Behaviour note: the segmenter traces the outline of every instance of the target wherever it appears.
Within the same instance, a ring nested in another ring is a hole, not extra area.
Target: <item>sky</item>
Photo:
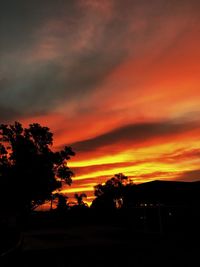
[[[0,16],[0,123],[21,122],[25,125],[36,122],[49,127],[54,134],[54,150],[59,149],[66,145],[72,147],[77,154],[68,164],[74,172],[73,186],[63,186],[63,192],[71,196],[75,193],[85,192],[88,196],[87,201],[91,202],[93,198],[93,187],[98,183],[102,183],[117,173],[123,173],[128,176],[136,183],[158,180],[170,180],[193,181],[200,180],[200,33],[200,0],[73,0],[17,0],[1,0]]]

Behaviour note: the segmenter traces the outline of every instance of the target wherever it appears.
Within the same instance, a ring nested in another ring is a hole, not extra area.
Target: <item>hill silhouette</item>
[[[141,204],[145,204],[149,205],[150,204],[154,205],[158,204],[165,205],[200,205],[200,181],[192,182],[172,181],[154,180],[154,181],[143,183],[136,185],[127,188],[127,191],[124,197],[124,205],[128,207],[135,206]]]

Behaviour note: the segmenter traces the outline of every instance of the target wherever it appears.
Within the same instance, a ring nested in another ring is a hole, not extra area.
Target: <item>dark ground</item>
[[[183,266],[200,266],[200,258],[199,254],[200,248],[200,235],[198,229],[198,220],[189,223],[185,220],[181,226],[176,217],[176,224],[173,224],[170,228],[163,224],[161,229],[159,224],[154,227],[149,223],[143,224],[143,220],[137,223],[130,217],[113,214],[107,214],[99,217],[92,220],[93,217],[78,214],[70,217],[64,216],[55,217],[43,215],[32,216],[21,232],[21,242],[12,250],[8,251],[0,257],[0,266],[15,266],[30,267],[34,266],[38,267],[43,266],[54,267],[103,266],[162,266],[160,267]]]

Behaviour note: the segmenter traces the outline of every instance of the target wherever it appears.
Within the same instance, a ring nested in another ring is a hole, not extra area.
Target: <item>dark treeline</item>
[[[112,208],[129,208],[147,206],[151,207],[160,205],[161,206],[165,205],[166,206],[192,206],[200,204],[200,182],[191,182],[169,181],[155,181],[138,184],[136,185],[125,176],[122,174],[117,174],[103,185],[100,184],[95,187],[95,192],[96,198],[93,202],[91,207],[96,208],[103,208],[107,209]]]
[[[49,129],[38,124],[32,124],[24,128],[17,122],[13,125],[0,125],[0,241],[0,252],[8,250],[22,239],[20,233],[25,233],[25,245],[21,242],[22,246],[31,246],[33,240],[38,240],[39,245],[41,240],[48,245],[48,241],[61,243],[72,251],[72,263],[83,250],[88,240],[89,248],[95,254],[100,247],[104,249],[104,245],[111,244],[126,254],[127,248],[132,254],[133,240],[135,244],[134,248],[141,254],[144,247],[146,255],[150,255],[152,241],[158,251],[163,255],[162,247],[171,247],[171,235],[175,241],[177,235],[183,237],[187,236],[185,240],[189,243],[196,237],[200,237],[200,182],[154,181],[136,185],[133,181],[122,173],[116,174],[105,182],[94,187],[95,198],[90,207],[84,202],[87,196],[84,192],[74,195],[75,201],[70,203],[67,196],[61,192],[63,183],[70,185],[73,181],[73,173],[67,164],[69,159],[75,154],[71,147],[66,147],[56,152],[52,150],[53,136]],[[51,204],[51,209],[45,212],[38,212],[36,208],[47,201]],[[21,260],[24,258],[35,266],[32,255],[23,252]],[[117,265],[118,260],[113,260],[112,254],[107,250],[110,261],[104,266],[113,266],[114,261]],[[133,260],[126,255],[120,258],[121,262]],[[44,262],[51,266],[50,253]],[[53,210],[53,204],[56,199],[57,207]],[[141,246],[142,250],[137,250],[137,244]],[[77,250],[74,250],[73,244],[77,245]],[[138,266],[142,266],[138,257]],[[39,234],[34,234],[39,228]],[[161,238],[157,241],[157,234]],[[148,247],[143,244],[144,239]],[[43,251],[38,254],[43,256]],[[55,255],[61,255],[56,251]],[[179,251],[183,253],[180,246]],[[179,242],[181,246],[182,238]],[[175,244],[173,249],[177,249]]]
[[[37,123],[29,125],[26,129],[16,121],[14,125],[0,125],[0,186],[1,190],[0,197],[0,208],[1,214],[5,213],[9,213],[21,216],[28,214],[40,205],[48,201],[52,204],[55,199],[57,200],[57,211],[62,212],[74,209],[79,210],[89,208],[84,201],[86,194],[75,194],[75,202],[71,203],[68,202],[68,197],[59,191],[62,187],[63,182],[69,185],[73,182],[73,173],[67,165],[68,160],[75,155],[71,147],[64,147],[62,150],[54,152],[51,148],[53,144],[53,135],[47,127],[43,127]],[[145,206],[145,207],[168,206],[177,206],[199,205],[200,199],[200,182],[189,183],[183,182],[157,181],[136,185],[126,176],[121,173],[115,175],[109,179],[103,184],[99,184],[94,187],[94,193],[95,197],[90,208],[98,210],[113,210],[128,209]]]
[[[200,217],[200,182],[154,181],[137,185],[130,179],[122,173],[116,174],[102,184],[99,184],[94,187],[94,192],[95,198],[90,207],[84,202],[87,196],[84,192],[79,194],[74,195],[75,201],[70,203],[67,196],[60,191],[64,183],[70,186],[73,181],[73,173],[67,164],[69,159],[75,154],[71,147],[66,147],[56,152],[52,150],[53,140],[53,135],[47,127],[43,127],[37,123],[29,125],[27,128],[23,128],[21,124],[17,122],[13,125],[0,125],[0,232],[1,238],[0,251],[10,246],[10,243],[15,242],[19,239],[19,235],[21,231],[33,231],[30,229],[41,229],[65,227],[66,228],[87,226],[94,227],[110,227],[109,233],[113,231],[113,227],[117,227],[121,229],[118,233],[121,238],[132,236],[136,233],[156,233],[160,234],[175,233],[180,233],[196,235],[200,233],[199,229]],[[51,205],[51,209],[45,212],[38,212],[36,208],[48,201]],[[57,209],[53,209],[53,204],[56,199]]]
[[[95,187],[95,193],[96,197],[89,208],[83,201],[75,203],[69,206],[65,198],[64,205],[59,207],[59,200],[58,203],[58,208],[47,212],[37,212],[31,218],[30,225],[40,227],[42,222],[45,227],[56,225],[63,226],[86,225],[105,225],[109,224],[114,226],[123,227],[130,227],[133,232],[137,233],[141,232],[166,234],[164,233],[181,233],[188,234],[192,232],[199,233],[200,213],[200,182],[188,182],[166,181],[154,181],[136,185],[130,181],[127,177],[122,174],[117,174],[102,185],[100,184]]]

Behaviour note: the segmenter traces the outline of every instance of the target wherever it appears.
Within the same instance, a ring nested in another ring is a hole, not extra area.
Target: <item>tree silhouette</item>
[[[86,205],[83,200],[83,198],[87,198],[87,195],[85,193],[77,194],[78,193],[74,194],[74,198],[75,198],[78,204],[78,206],[85,206]]]
[[[58,200],[57,206],[57,210],[63,212],[61,211],[66,211],[68,206],[67,205],[67,201],[68,197],[60,193],[56,193],[55,195],[54,193],[54,198],[57,198]]]
[[[105,184],[99,184],[94,187],[94,193],[96,197],[93,202],[91,206],[92,208],[113,209],[119,208],[123,206],[123,200],[127,186],[131,185],[133,184],[131,180],[128,177],[121,173],[117,174],[115,174],[112,178],[106,181]]]
[[[14,125],[0,125],[0,187],[2,191],[0,195],[0,202],[1,208],[8,208],[22,212],[29,211],[35,208],[46,200],[51,198],[51,195],[54,190],[60,188],[63,181],[69,185],[72,183],[72,179],[73,173],[67,165],[67,161],[75,154],[70,147],[66,147],[62,150],[54,153],[51,149],[53,142],[53,135],[48,128],[36,123],[30,124],[28,128],[23,128],[19,122],[15,122]]]

